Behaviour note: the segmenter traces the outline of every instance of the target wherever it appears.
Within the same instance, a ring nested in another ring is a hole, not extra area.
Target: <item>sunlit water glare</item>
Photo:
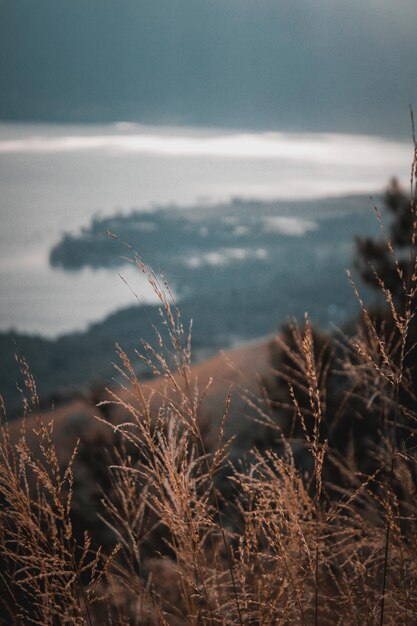
[[[102,126],[77,126],[0,124],[0,329],[13,329],[53,336],[63,332],[86,328],[89,323],[101,319],[114,310],[134,302],[134,297],[115,270],[84,270],[75,274],[53,269],[48,266],[48,252],[64,231],[74,232],[88,224],[94,215],[111,215],[118,211],[124,214],[135,208],[152,210],[157,205],[173,203],[181,206],[226,201],[233,197],[268,199],[294,199],[346,194],[379,192],[394,173],[407,185],[412,154],[412,143],[365,136],[324,134],[257,133],[146,127],[129,124]],[[143,276],[128,267],[120,271],[145,302],[154,298]],[[278,216],[270,227],[290,235],[301,226]],[[300,235],[313,227],[307,220]]]

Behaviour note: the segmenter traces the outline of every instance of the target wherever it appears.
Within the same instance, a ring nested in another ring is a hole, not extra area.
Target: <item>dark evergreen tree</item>
[[[381,238],[357,237],[355,266],[362,280],[375,288],[380,297],[369,306],[360,300],[360,284],[356,287],[362,310],[355,324],[350,323],[344,335],[326,334],[318,330],[313,331],[314,355],[323,401],[322,441],[327,441],[332,453],[328,458],[351,459],[359,470],[368,473],[374,472],[387,443],[392,437],[394,420],[396,445],[400,449],[408,449],[413,444],[409,420],[417,420],[416,408],[417,404],[417,320],[415,308],[417,296],[416,245],[416,201],[405,193],[396,179],[391,179],[384,197],[386,211],[382,213],[375,207],[381,230]],[[271,342],[271,363],[276,375],[268,387],[271,404],[285,436],[295,442],[304,438],[303,430],[313,428],[313,415],[309,424],[309,389],[306,383],[306,367],[302,344],[303,330],[290,325],[282,329],[279,339]],[[332,481],[344,482],[333,466],[327,468]],[[302,425],[294,405],[294,394],[302,412],[307,416]],[[398,384],[391,382],[400,371]]]
[[[390,182],[385,193],[385,204],[390,222],[387,229],[383,223],[381,216],[377,207],[375,208],[381,227],[381,238],[377,239],[370,237],[356,237],[356,266],[363,280],[368,284],[380,289],[380,280],[390,290],[397,304],[401,304],[404,297],[404,289],[399,274],[399,270],[403,275],[406,281],[410,279],[409,273],[411,268],[410,257],[413,236],[415,216],[413,204],[409,196],[405,193],[397,179],[393,178]]]

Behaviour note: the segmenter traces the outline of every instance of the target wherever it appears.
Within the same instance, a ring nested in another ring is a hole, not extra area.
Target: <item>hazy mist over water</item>
[[[41,0],[0,0],[0,328],[54,335],[80,328],[135,300],[115,271],[85,269],[75,274],[49,267],[48,253],[65,232],[75,233],[89,225],[94,215],[106,216],[173,204],[191,207],[239,198],[272,199],[314,198],[346,194],[380,192],[393,174],[407,184],[412,153],[408,106],[417,99],[417,52],[416,41],[417,3],[413,0],[350,0],[342,3],[329,0],[261,0]],[[122,272],[145,300],[154,298],[141,276],[125,267]],[[304,226],[283,220],[276,223],[292,236]]]
[[[268,199],[295,199],[358,193],[379,193],[394,173],[407,185],[412,149],[411,143],[361,135],[289,133],[256,133],[169,127],[163,128],[125,124],[77,126],[58,125],[0,124],[0,287],[1,291],[0,328],[39,333],[49,336],[86,327],[88,323],[102,318],[113,310],[134,302],[134,297],[114,270],[83,270],[75,274],[49,268],[48,253],[64,231],[75,232],[88,225],[94,215],[110,216],[118,212],[125,214],[136,208],[152,210],[157,205],[177,204],[190,206],[226,201],[234,197]],[[143,277],[132,268],[123,268],[122,274],[145,301],[153,301],[153,296]]]
[[[0,120],[105,123],[125,119],[143,123],[187,126],[362,133],[407,137],[409,131],[408,104],[417,101],[417,84],[415,79],[417,6],[416,0],[290,0],[95,0],[7,0],[0,3]]]

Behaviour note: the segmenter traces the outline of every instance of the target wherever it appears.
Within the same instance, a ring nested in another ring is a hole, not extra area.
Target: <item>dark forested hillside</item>
[[[119,266],[123,277],[123,265],[135,256],[127,248],[105,234],[109,230],[131,244],[146,264],[158,271],[162,269],[177,297],[185,324],[193,320],[193,355],[198,360],[217,350],[267,335],[272,332],[290,316],[301,318],[308,309],[314,322],[326,327],[330,324],[342,325],[358,310],[344,271],[353,265],[354,234],[373,235],[377,230],[370,201],[365,195],[296,202],[265,202],[236,200],[229,204],[184,209],[169,207],[150,213],[138,211],[128,215],[93,220],[89,227],[74,235],[67,235],[51,250],[51,263],[68,271],[76,271],[84,266],[97,267]],[[64,335],[53,341],[12,332],[0,334],[0,392],[7,396],[11,411],[21,403],[14,384],[19,377],[13,357],[15,351],[26,356],[37,381],[39,395],[46,400],[62,398],[76,390],[87,391],[93,386],[110,380],[115,373],[112,365],[116,340],[140,366],[133,353],[143,339],[153,341],[152,326],[159,318],[157,306],[148,305],[127,307],[92,325],[87,331]]]

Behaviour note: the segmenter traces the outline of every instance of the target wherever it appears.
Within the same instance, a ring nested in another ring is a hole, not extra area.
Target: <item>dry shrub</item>
[[[24,361],[22,365],[29,398],[24,401],[27,417],[33,409],[33,431],[36,437],[37,449],[31,449],[27,444],[24,424],[19,441],[11,441],[3,410],[1,431],[0,466],[1,527],[2,595],[6,623],[39,624],[91,624],[91,606],[100,600],[98,592],[112,560],[118,549],[118,545],[109,556],[104,557],[100,549],[91,551],[91,539],[86,532],[81,544],[75,541],[71,516],[71,504],[73,492],[73,462],[77,452],[76,445],[65,468],[61,466],[53,441],[54,420],[46,423],[36,419],[37,404],[36,387]]]
[[[207,448],[199,417],[205,393],[190,376],[191,341],[168,287],[134,255],[132,260],[144,272],[161,300],[161,332],[155,328],[155,345],[145,344],[140,357],[164,383],[156,401],[138,377],[127,355],[119,347],[121,390],[109,390],[103,406],[116,407],[123,420],[113,421],[109,410],[96,418],[114,433],[114,447],[99,516],[115,539],[106,557],[87,534],[81,542],[74,534],[71,507],[75,451],[63,469],[54,446],[53,422],[36,421],[36,390],[26,365],[22,363],[29,393],[26,403],[27,422],[18,441],[12,441],[4,421],[0,456],[1,532],[3,622],[9,624],[154,624],[179,625],[396,624],[417,624],[416,452],[416,409],[413,371],[417,272],[416,235],[417,214],[414,158],[412,180],[410,250],[407,264],[399,261],[390,238],[385,241],[397,273],[398,299],[376,273],[375,279],[388,304],[384,317],[373,315],[363,303],[358,288],[351,280],[363,314],[355,336],[325,337],[314,330],[307,316],[302,328],[294,324],[277,340],[281,356],[275,364],[280,384],[278,396],[259,403],[259,420],[271,430],[269,445],[236,459],[230,453],[234,442],[223,440],[231,397],[226,397],[216,445]],[[34,430],[38,447],[28,447],[25,428]]]

